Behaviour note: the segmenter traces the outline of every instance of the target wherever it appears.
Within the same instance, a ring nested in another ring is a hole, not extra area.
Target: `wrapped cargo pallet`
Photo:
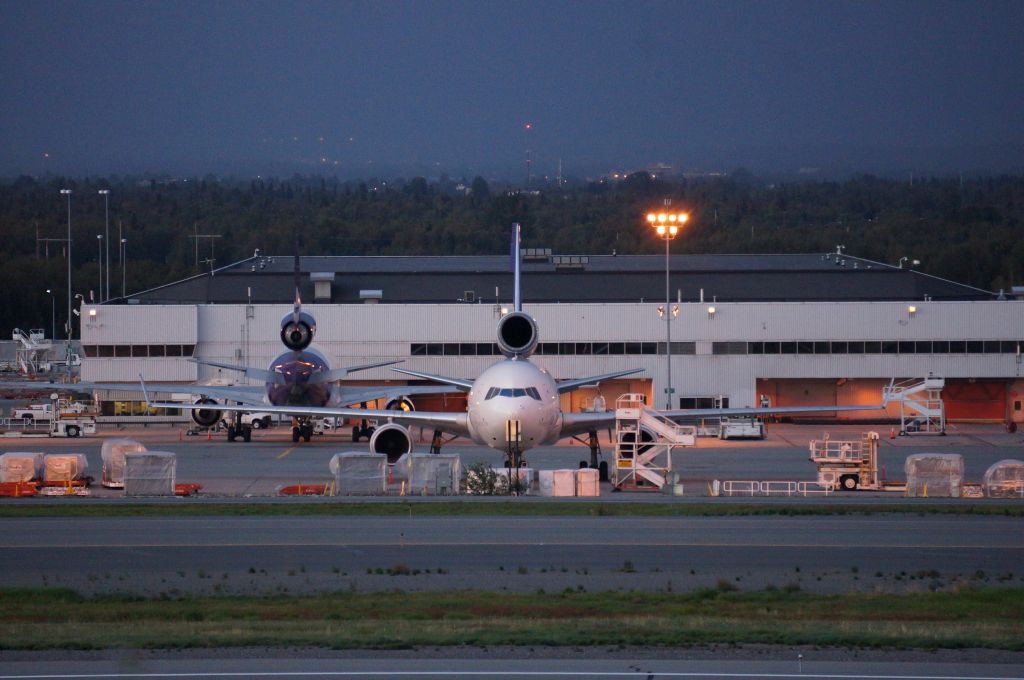
[[[406,493],[412,495],[456,495],[460,494],[461,464],[459,456],[455,454],[406,453],[395,463],[393,474],[395,481],[406,481]]]
[[[43,482],[70,482],[84,479],[88,470],[88,464],[85,455],[80,453],[71,454],[48,454],[44,457],[43,468]]]
[[[962,456],[957,454],[923,453],[908,456],[905,463],[905,469],[907,480],[906,497],[961,497],[964,473],[964,465]]]
[[[124,438],[105,439],[101,448],[102,470],[101,482],[103,486],[113,488],[122,488],[124,484],[124,457],[126,453],[145,452],[147,447],[137,441]]]
[[[175,496],[176,468],[176,454],[169,452],[153,451],[133,452],[124,454],[124,491],[126,496]]]
[[[576,471],[573,469],[562,469],[560,470],[542,470],[538,471],[538,481],[539,495],[543,496],[560,497],[570,497],[575,496],[576,488],[575,475]]]
[[[520,468],[511,470],[511,475],[512,483],[509,482],[509,468],[505,467],[495,467],[493,470],[496,476],[496,492],[500,494],[508,494],[512,488],[522,495],[531,495],[533,492],[537,475],[535,470],[531,468]]]
[[[1024,461],[1013,459],[1003,459],[990,466],[984,475],[983,486],[985,496],[995,498],[1013,498],[1024,499]]]
[[[600,496],[599,473],[599,469],[589,468],[580,468],[574,471],[576,484],[576,496],[583,497],[596,497]]]
[[[27,482],[39,479],[42,473],[44,454],[40,452],[8,452],[0,455],[0,483],[12,483]]]
[[[387,476],[387,456],[383,454],[364,452],[339,452],[330,459],[329,468],[334,477],[334,495],[363,496],[378,496],[386,494]]]

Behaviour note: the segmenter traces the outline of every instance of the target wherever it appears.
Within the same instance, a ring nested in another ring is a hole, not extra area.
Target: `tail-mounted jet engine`
[[[513,312],[506,315],[498,322],[497,337],[499,348],[506,357],[525,357],[531,355],[537,344],[539,335],[538,327],[535,320],[529,315],[523,312]]]
[[[207,428],[217,425],[220,421],[223,413],[217,408],[203,408],[201,409],[195,409],[191,410],[191,418],[197,425]],[[217,407],[217,402],[209,398],[200,398],[194,403],[197,405],[209,405],[212,407]]]
[[[370,439],[369,446],[371,453],[384,453],[387,457],[388,464],[394,464],[403,455],[412,451],[412,443],[411,438],[406,428],[396,423],[388,423],[377,428]]]
[[[313,317],[307,313],[301,312],[297,314],[289,313],[282,319],[280,336],[284,345],[294,351],[300,351],[306,349],[312,342],[316,329],[316,323]]]

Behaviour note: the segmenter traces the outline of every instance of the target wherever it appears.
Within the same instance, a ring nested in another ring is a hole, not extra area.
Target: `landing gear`
[[[227,428],[227,440],[230,442],[234,442],[239,436],[247,443],[251,442],[252,430],[251,426],[242,424],[229,424]]]
[[[312,422],[302,422],[297,426],[292,426],[292,443],[299,443],[300,439],[307,443],[311,441],[313,430]]]
[[[590,450],[590,461],[581,460],[579,463],[579,468],[591,468],[598,469],[600,481],[605,482],[609,481],[607,461],[601,461],[602,454],[597,433],[596,431],[590,431],[586,442],[575,436],[576,440],[586,444]]]
[[[361,424],[353,427],[352,434],[352,440],[355,444],[360,441],[364,436],[369,441],[375,431],[374,426],[367,426],[367,423],[364,419]]]

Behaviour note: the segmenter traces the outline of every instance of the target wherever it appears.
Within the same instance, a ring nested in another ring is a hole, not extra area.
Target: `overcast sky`
[[[232,172],[249,174],[301,171],[363,177],[396,168],[404,173],[523,173],[526,147],[533,153],[535,174],[555,173],[560,158],[567,174],[583,175],[666,162],[681,170],[716,170],[761,163],[790,171],[802,166],[853,166],[870,172],[911,167],[923,171],[1000,170],[1019,161],[1024,138],[1024,2],[965,1],[651,2],[427,2],[203,2],[3,0],[0,11],[0,173]]]

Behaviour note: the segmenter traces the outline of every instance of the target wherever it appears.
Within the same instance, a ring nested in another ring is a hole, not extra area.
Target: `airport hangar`
[[[879,403],[887,381],[935,375],[947,378],[943,393],[948,421],[1024,421],[1020,350],[1024,337],[1024,302],[908,269],[837,253],[782,255],[673,255],[670,259],[671,322],[672,402],[673,407],[754,406],[766,396],[772,405],[834,405]],[[403,359],[403,368],[471,379],[501,356],[494,343],[496,322],[511,305],[512,277],[507,256],[302,256],[299,281],[304,307],[319,324],[314,344],[337,366]],[[282,350],[278,323],[293,307],[294,258],[290,256],[256,256],[200,275],[101,304],[82,304],[83,381],[136,381],[140,373],[152,382],[245,381],[238,374],[184,360],[190,357],[265,368]],[[561,380],[639,367],[643,373],[563,395],[563,410],[591,409],[599,392],[611,409],[620,393],[643,393],[656,408],[666,406],[665,257],[658,255],[556,255],[545,249],[523,249],[523,308],[537,318],[541,339],[533,360]],[[99,393],[104,415],[141,414],[142,406],[137,393]],[[381,367],[352,375],[354,384],[405,384],[404,376]],[[449,396],[416,403],[419,409],[464,409],[464,399]],[[837,414],[844,419],[879,420],[879,412]],[[888,417],[898,416],[898,406],[890,405]]]

